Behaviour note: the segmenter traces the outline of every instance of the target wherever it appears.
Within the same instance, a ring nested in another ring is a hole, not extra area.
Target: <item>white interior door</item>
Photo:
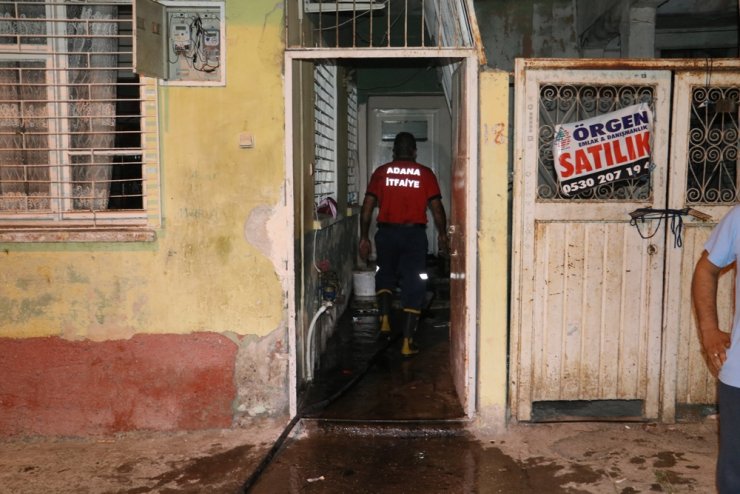
[[[602,400],[624,400],[639,404],[639,414],[646,418],[657,418],[659,411],[662,306],[665,239],[662,227],[655,236],[646,240],[630,222],[630,212],[644,207],[665,208],[671,73],[664,71],[552,70],[524,70],[518,66],[516,93],[516,156],[514,194],[511,365],[512,414],[519,420],[536,420],[539,404]],[[555,125],[583,120],[642,102],[649,103],[655,118],[651,145],[653,168],[649,176],[638,180],[623,180],[568,197],[561,194],[555,175],[552,148]],[[647,221],[640,227],[644,235],[655,230],[657,222]]]
[[[664,373],[669,377],[664,380],[663,419],[670,422],[676,418],[676,407],[712,404],[716,403],[716,380],[708,371],[703,358],[692,308],[690,289],[693,270],[713,227],[736,203],[740,186],[740,171],[738,167],[738,110],[740,101],[740,74],[723,72],[712,74],[709,81],[706,74],[678,72],[675,76],[669,208],[678,209],[690,207],[710,216],[711,220],[703,221],[690,216],[683,216],[683,246],[679,249],[668,248],[666,280]],[[730,330],[734,308],[734,269],[725,273],[720,279],[718,306],[721,328]]]

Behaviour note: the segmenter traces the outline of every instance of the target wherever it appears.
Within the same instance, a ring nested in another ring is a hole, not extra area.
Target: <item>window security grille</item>
[[[337,69],[336,65],[322,64],[316,64],[314,71],[314,91],[315,95],[314,106],[315,125],[314,132],[314,147],[315,151],[314,162],[314,198],[317,206],[324,198],[331,197],[336,201],[337,183],[336,176],[337,166],[336,157],[337,135]]]
[[[574,122],[609,113],[634,104],[647,103],[655,111],[654,86],[633,86],[550,84],[544,84],[540,86],[539,107],[539,151],[537,196],[539,201],[571,201],[575,200],[622,201],[649,200],[652,196],[652,185],[650,176],[610,183],[566,197],[558,185],[552,148],[557,124]]]
[[[347,179],[347,201],[349,206],[359,204],[360,197],[359,184],[359,131],[358,108],[358,91],[356,85],[352,84],[348,88],[348,106],[347,110],[348,114],[348,134],[347,138],[348,154]]]
[[[99,226],[107,224],[143,224],[147,219],[146,189],[152,166],[145,149],[151,146],[151,135],[156,136],[154,116],[156,93],[153,81],[141,82],[132,69],[132,0],[103,0],[87,2],[26,0],[0,2],[0,224],[11,224]]]
[[[740,197],[740,175],[738,171],[738,160],[740,156],[740,127],[738,119],[738,109],[740,105],[740,86],[726,86],[722,87],[707,85],[703,87],[694,87],[692,91],[688,151],[688,168],[686,198],[686,204],[712,205],[735,204]]]
[[[473,7],[470,0],[338,0],[334,1],[316,0],[286,0],[297,3],[298,13],[296,21],[289,18],[286,25],[288,48],[471,48],[474,44],[469,9]]]

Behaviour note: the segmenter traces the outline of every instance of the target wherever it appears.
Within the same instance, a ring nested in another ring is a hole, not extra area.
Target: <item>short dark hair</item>
[[[402,159],[415,158],[414,154],[416,150],[416,140],[412,133],[406,132],[400,132],[395,136],[393,150],[394,158]]]

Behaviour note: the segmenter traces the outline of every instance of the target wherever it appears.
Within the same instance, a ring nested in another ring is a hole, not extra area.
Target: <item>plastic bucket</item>
[[[375,271],[353,271],[353,287],[355,296],[360,297],[373,297],[376,295],[375,290]]]

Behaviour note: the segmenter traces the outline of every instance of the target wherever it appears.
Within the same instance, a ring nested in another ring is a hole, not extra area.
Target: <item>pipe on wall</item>
[[[307,364],[307,381],[313,381],[314,359],[314,335],[317,321],[319,320],[320,316],[333,306],[333,302],[325,300],[314,315],[310,323],[308,333],[308,341],[306,347],[306,353],[305,360]]]

